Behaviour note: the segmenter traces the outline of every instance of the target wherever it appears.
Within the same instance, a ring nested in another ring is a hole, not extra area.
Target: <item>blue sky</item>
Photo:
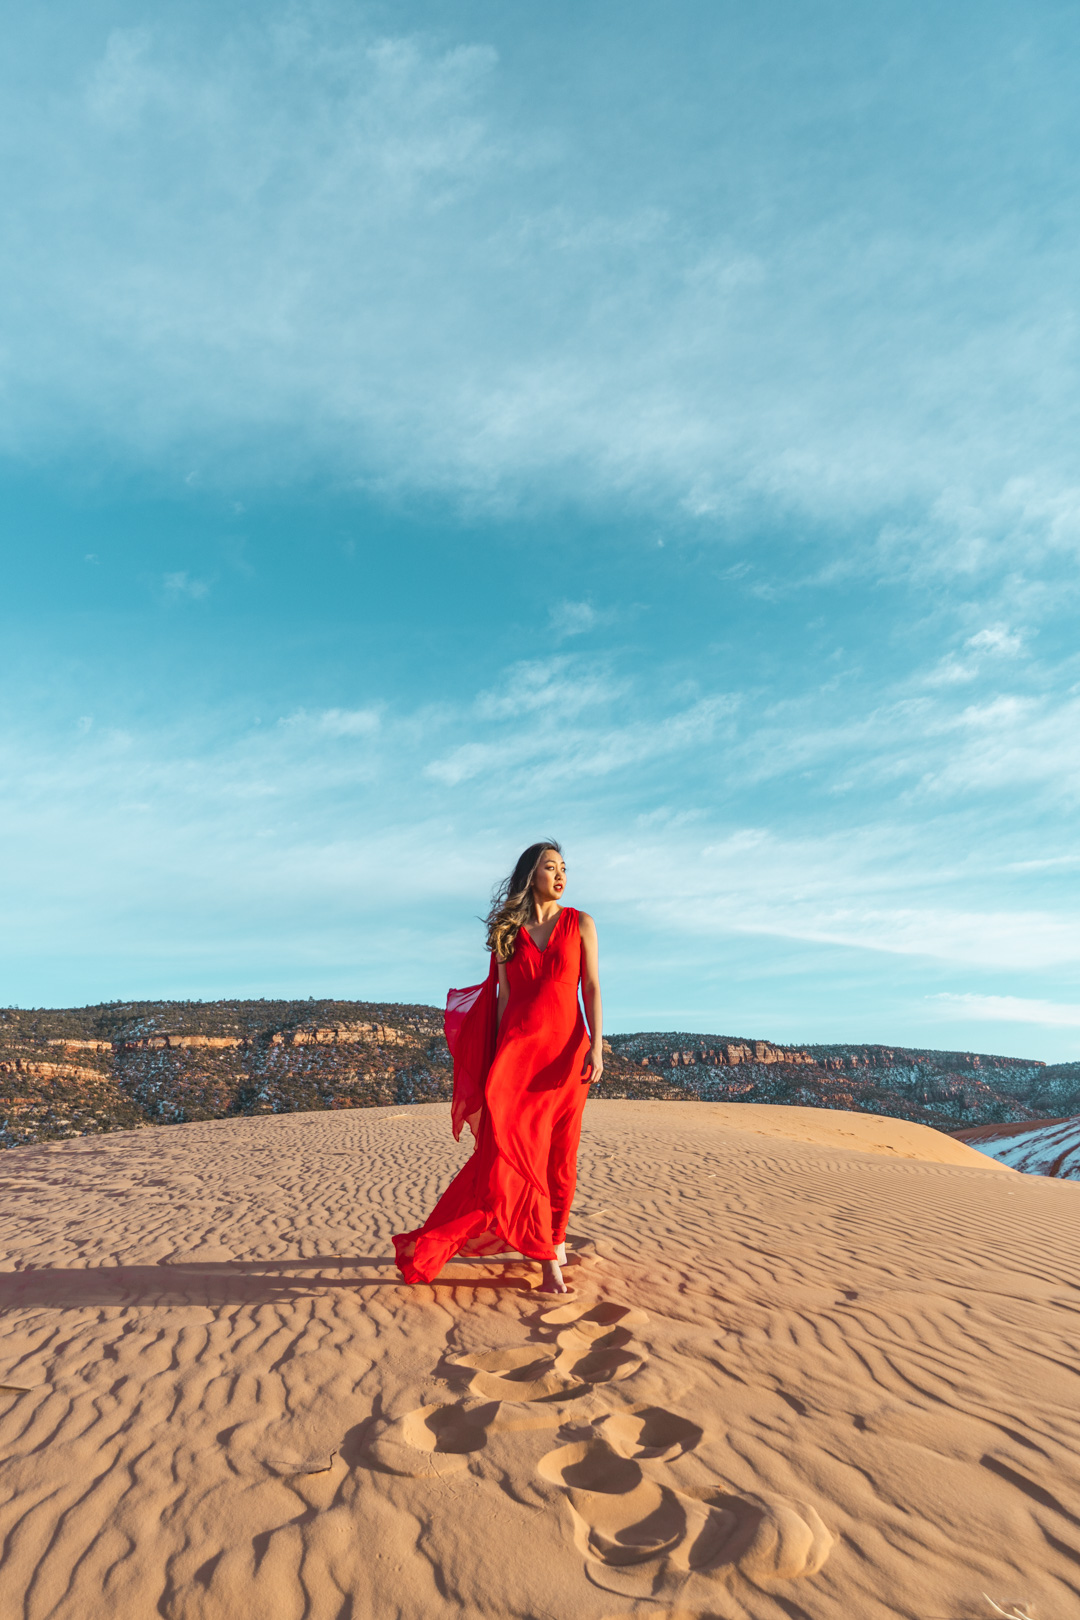
[[[1069,1059],[1080,1054],[1077,792],[1080,785],[1077,96],[1080,13],[1062,4],[551,3],[57,4],[0,15],[0,275],[2,928],[2,1000],[30,1006],[122,997],[310,994],[434,1001],[482,971],[477,913],[522,845],[549,834],[565,843],[575,902],[598,917],[611,1028],[685,1028],[795,1040],[879,1040]]]

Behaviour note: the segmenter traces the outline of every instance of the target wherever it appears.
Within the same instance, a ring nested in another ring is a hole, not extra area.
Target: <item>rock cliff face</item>
[[[0,1010],[0,1146],[147,1123],[171,1123],[235,1115],[352,1107],[433,1099],[450,1094],[451,1073],[438,1009],[418,1006],[305,1001],[295,1002],[139,1003],[38,1011]]]
[[[0,1146],[154,1123],[171,1123],[229,1116],[407,1103],[449,1098],[453,1076],[439,1009],[428,1006],[308,1000],[134,1003],[51,1010],[0,1009]],[[1044,1119],[1080,1112],[1080,1064],[1049,1067],[1034,1061],[987,1055],[867,1046],[787,1046],[751,1038],[674,1032],[613,1036],[606,1044],[605,1074],[595,1094],[612,1097],[779,1102],[893,1115],[945,1128]]]
[[[56,1037],[50,1037],[46,1039],[45,1044],[51,1047],[59,1047],[67,1051],[76,1050],[111,1051],[113,1043],[107,1040],[84,1039],[86,1040]]]
[[[408,1038],[392,1026],[372,1023],[340,1023],[327,1027],[299,1027],[273,1033],[267,1038],[264,1033],[250,1036],[161,1033],[119,1039],[113,1042],[88,1041],[84,1042],[49,1040],[49,1045],[60,1045],[69,1050],[79,1048],[123,1052],[200,1049],[226,1050],[253,1049],[267,1041],[274,1046],[328,1045],[366,1043],[378,1045],[408,1044]]]
[[[27,1057],[12,1057],[0,1062],[0,1076],[23,1076],[36,1079],[68,1078],[66,1079],[96,1081],[101,1078],[98,1070],[71,1064],[37,1061]]]
[[[740,1037],[646,1033],[611,1037],[615,1053],[632,1071],[626,1082],[611,1075],[611,1095],[685,1095],[707,1100],[739,1100],[825,1107],[891,1115],[946,1129],[988,1121],[1020,1121],[1068,1111],[1060,1105],[1064,1097],[1075,1095],[1080,1108],[1080,1064],[1051,1070],[1040,1061],[974,1053],[845,1044],[786,1047]],[[646,1076],[654,1077],[650,1086],[642,1087]]]
[[[803,1048],[785,1048],[762,1041],[711,1036],[649,1033],[614,1037],[619,1052],[646,1067],[735,1067],[747,1063],[815,1066],[824,1072],[888,1071],[921,1068],[927,1071],[955,1073],[978,1071],[983,1079],[1000,1070],[1012,1076],[1020,1071],[1035,1073],[1048,1067],[1040,1061],[971,1053],[876,1046],[814,1045]]]
[[[700,1065],[733,1067],[747,1063],[760,1063],[765,1064],[786,1063],[796,1065],[813,1063],[808,1052],[780,1048],[763,1041],[739,1041],[716,1046],[701,1046],[688,1049],[677,1048],[671,1052],[667,1065],[674,1068]],[[648,1066],[651,1060],[647,1057],[640,1060],[643,1067]]]

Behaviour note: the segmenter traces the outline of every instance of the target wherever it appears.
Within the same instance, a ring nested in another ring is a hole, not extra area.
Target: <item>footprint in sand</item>
[[[818,1572],[834,1541],[814,1508],[771,1494],[689,1490],[675,1487],[658,1467],[697,1447],[704,1432],[689,1420],[657,1406],[641,1406],[607,1414],[592,1421],[590,1436],[575,1438],[540,1459],[539,1473],[565,1490],[574,1519],[575,1538],[595,1583],[634,1596],[655,1595],[686,1582],[692,1572],[707,1573],[735,1565],[754,1581],[786,1580]],[[547,1312],[541,1320],[555,1331],[559,1352],[552,1365],[558,1370],[595,1383],[626,1377],[643,1364],[642,1352],[631,1348],[631,1328],[648,1322],[646,1313],[602,1301],[585,1311],[572,1304]]]
[[[834,1539],[812,1506],[770,1493],[691,1489],[674,1484],[665,1466],[699,1446],[704,1431],[687,1418],[655,1405],[630,1406],[593,1416],[587,1427],[567,1423],[561,1405],[638,1371],[647,1359],[632,1330],[649,1322],[645,1312],[606,1300],[585,1306],[575,1301],[544,1312],[533,1343],[452,1357],[448,1364],[466,1374],[471,1399],[422,1407],[379,1426],[364,1446],[372,1464],[389,1472],[416,1478],[442,1476],[464,1470],[493,1434],[532,1429],[560,1430],[564,1443],[543,1455],[536,1466],[541,1477],[564,1491],[572,1517],[574,1538],[593,1585],[634,1598],[664,1598],[681,1591],[694,1576],[717,1577],[734,1568],[758,1584],[811,1576],[823,1566]]]
[[[471,1454],[482,1449],[486,1443],[489,1428],[497,1412],[497,1404],[489,1402],[482,1404],[467,1403],[423,1406],[383,1425],[368,1442],[365,1448],[368,1458],[385,1471],[414,1478],[439,1477],[467,1468]]]
[[[587,1392],[596,1384],[628,1377],[644,1364],[645,1354],[638,1348],[630,1348],[633,1338],[631,1328],[649,1321],[644,1312],[605,1302],[584,1309],[577,1303],[546,1312],[540,1320],[550,1334],[545,1344],[513,1347],[452,1358],[451,1365],[470,1373],[469,1390],[478,1397],[510,1401],[565,1400]]]
[[[646,1313],[606,1302],[583,1308],[580,1303],[545,1313],[540,1320],[545,1338],[539,1343],[453,1357],[449,1365],[465,1373],[471,1399],[444,1404],[422,1406],[398,1418],[379,1424],[366,1440],[363,1449],[369,1461],[384,1471],[415,1478],[443,1476],[467,1468],[471,1455],[483,1449],[490,1434],[559,1427],[562,1421],[561,1403],[588,1394],[596,1384],[626,1377],[644,1364],[641,1349],[631,1349],[631,1327],[647,1322]],[[613,1434],[612,1444],[632,1446],[641,1421],[627,1418]],[[662,1442],[650,1440],[666,1449],[676,1442],[665,1432]]]
[[[558,1370],[587,1384],[593,1384],[623,1379],[635,1372],[644,1364],[645,1355],[639,1348],[630,1348],[633,1340],[632,1328],[649,1322],[645,1312],[607,1302],[601,1302],[583,1311],[579,1306],[565,1306],[547,1313],[542,1317],[545,1325],[561,1329],[554,1335],[560,1351],[555,1363]]]
[[[643,1326],[650,1320],[644,1311],[605,1301],[601,1301],[583,1310],[580,1303],[575,1302],[547,1311],[542,1315],[541,1320],[545,1325],[558,1327],[569,1325],[576,1328],[583,1337],[596,1339],[615,1327]]]
[[[686,1516],[677,1495],[667,1487],[645,1477],[639,1463],[614,1451],[600,1438],[563,1445],[542,1458],[537,1468],[542,1477],[566,1489],[574,1519],[575,1541],[585,1557],[613,1567],[641,1563],[675,1550],[686,1537]]]
[[[681,1490],[643,1464],[667,1461],[696,1445],[702,1434],[695,1424],[660,1408],[650,1407],[610,1415],[595,1422],[593,1436],[558,1447],[539,1461],[540,1475],[565,1490],[573,1520],[575,1542],[585,1559],[587,1576],[599,1587],[633,1597],[659,1597],[685,1585],[692,1574],[717,1575],[734,1566],[755,1582],[786,1580],[814,1574],[822,1567],[834,1540],[812,1507],[768,1493]]]
[[[658,1407],[647,1406],[609,1415],[596,1425],[610,1448],[623,1458],[668,1461],[696,1447],[704,1435],[702,1429],[688,1420]]]
[[[587,1385],[581,1380],[568,1376],[556,1366],[556,1356],[535,1347],[516,1347],[452,1358],[451,1365],[469,1372],[468,1387],[475,1396],[500,1401],[528,1402],[549,1399],[566,1399],[585,1391]]]

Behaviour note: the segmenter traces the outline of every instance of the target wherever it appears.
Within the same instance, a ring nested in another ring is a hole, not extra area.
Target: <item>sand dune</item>
[[[539,1268],[520,1262],[460,1261],[432,1288],[404,1289],[389,1262],[389,1233],[418,1221],[460,1160],[443,1105],[219,1121],[10,1151],[0,1161],[6,1243],[0,1371],[0,1528],[4,1549],[1,1620],[330,1620],[478,1616],[531,1620],[620,1620],[631,1615],[766,1620],[965,1620],[1019,1607],[1039,1620],[1069,1620],[1080,1611],[1080,1305],[1076,1269],[1080,1188],[1014,1173],[930,1129],[872,1117],[737,1105],[594,1101],[587,1112],[570,1299],[538,1296]]]

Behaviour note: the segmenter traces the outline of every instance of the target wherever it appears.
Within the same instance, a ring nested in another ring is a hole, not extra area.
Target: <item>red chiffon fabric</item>
[[[482,984],[465,989],[449,991],[444,1019],[444,1031],[453,1062],[452,1130],[455,1140],[459,1140],[463,1124],[468,1123],[475,1138],[483,1104],[485,1080],[495,1053],[498,986],[497,961],[493,953],[488,977]]]
[[[563,1239],[575,1188],[578,1143],[588,1086],[584,1082],[589,1040],[578,998],[581,956],[577,911],[564,907],[543,952],[522,928],[506,967],[510,995],[496,1039],[497,964],[494,958],[485,984],[449,993],[445,1025],[454,1064],[453,1130],[456,1139],[467,1121],[477,1137],[473,1154],[443,1194],[422,1228],[393,1237],[398,1267],[407,1282],[429,1282],[453,1255],[514,1251],[538,1260],[553,1259],[555,1248]]]

